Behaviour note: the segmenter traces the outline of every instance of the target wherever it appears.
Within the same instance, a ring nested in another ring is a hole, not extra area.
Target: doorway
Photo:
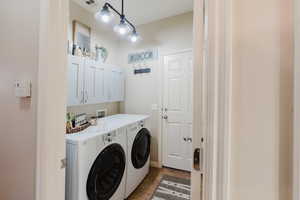
[[[39,196],[41,200],[52,199],[64,199],[64,195],[63,192],[58,193],[55,197],[49,198],[48,196],[50,187],[51,191],[55,191],[56,187],[52,180],[50,185],[47,184],[47,177],[51,176],[53,170],[55,172],[59,171],[63,173],[57,173],[61,179],[64,174],[64,162],[63,157],[61,157],[61,153],[65,151],[57,152],[53,150],[53,145],[49,144],[49,141],[56,141],[57,143],[57,138],[51,137],[51,134],[47,134],[49,135],[40,139],[38,143],[43,151],[40,151],[40,155],[38,157],[38,161],[41,165],[38,165],[38,171],[42,167],[49,166],[52,168],[48,170],[44,169],[40,171],[37,177],[40,181],[37,182],[41,183],[46,182],[42,186],[38,186]],[[202,50],[203,38],[199,36],[203,36],[201,30],[203,30],[203,1],[195,1],[194,9],[196,10],[194,18],[196,19],[196,26],[194,35],[197,35],[195,43],[194,53],[196,56],[194,65],[199,67],[196,71],[194,68],[194,74],[197,79],[194,83],[198,83],[197,88],[194,88],[194,90],[200,90],[193,96],[197,96],[198,100],[204,100],[203,96],[209,92],[206,90],[201,90],[207,85],[201,85],[207,80],[202,80],[204,75],[202,65]],[[44,12],[41,12],[43,17],[47,16],[47,20],[42,21],[42,30],[45,32],[49,31],[48,26],[46,25],[52,24],[51,29],[55,30],[59,30],[63,27],[64,29],[66,24],[61,23],[57,24],[60,20],[58,16],[65,18],[68,9],[67,5],[61,6],[61,1],[53,1],[55,0],[47,1],[45,0],[45,5],[42,6]],[[196,161],[203,160],[204,154],[208,153],[206,152],[203,154],[197,154],[197,149],[205,147],[201,145],[201,134],[197,131],[194,130],[199,130],[203,128],[198,126],[198,123],[197,126],[193,128],[193,133],[194,137],[188,134],[183,137],[183,141],[188,140],[186,142],[193,142],[193,149],[187,145],[185,153],[179,152],[185,160],[190,160],[191,163],[192,158],[193,151],[196,150]],[[192,198],[196,200],[200,199],[202,189],[198,189],[203,186],[204,180],[203,180],[205,169],[203,166],[201,169],[204,171],[199,171],[197,168],[195,171],[193,166],[192,175],[192,179],[194,179],[192,187],[194,191]],[[204,119],[204,122],[202,118],[207,116],[203,112],[202,108],[204,104],[201,102],[193,108],[197,110],[196,117],[202,125],[206,123]],[[60,35],[57,32],[54,38],[51,31],[48,35],[44,36],[45,41],[48,41],[44,43],[49,45],[49,41],[53,41],[54,44],[57,38],[62,38],[62,41],[66,40],[66,35]],[[44,157],[41,152],[48,152],[47,149],[52,149],[50,156],[51,160],[55,161],[56,165],[48,165],[48,161],[44,163],[43,161]],[[55,61],[56,55],[50,47],[46,46],[43,48],[47,48],[49,52],[45,55],[54,59]],[[187,129],[191,129],[191,123],[188,116],[184,119],[187,119],[186,124],[184,125]],[[184,167],[182,163],[178,165],[178,168],[187,169],[189,165],[192,170],[191,164],[186,165]],[[66,55],[63,53],[61,59],[63,64],[66,65]],[[164,126],[168,129],[173,128],[171,124],[165,122]],[[170,118],[171,119],[175,116],[174,113],[167,113]],[[176,111],[176,101],[175,104],[171,104],[171,112],[174,107]],[[40,128],[40,130],[43,130],[49,126],[45,126],[46,122]],[[63,147],[65,140],[63,140],[59,142]],[[50,58],[44,58],[45,63]],[[45,100],[45,98],[41,96],[40,100]],[[59,48],[64,51],[63,45]],[[56,70],[60,71],[58,67],[57,68],[53,65]],[[46,102],[51,102],[50,97]],[[47,71],[44,75],[41,77],[46,77]],[[61,103],[62,107],[67,103]],[[173,55],[174,59],[176,62],[176,56]],[[59,133],[64,134],[64,131],[60,131]],[[45,91],[47,91],[47,87],[44,87]],[[191,134],[191,130],[186,132]],[[49,79],[49,85],[52,83]],[[192,105],[187,103],[186,105],[190,106]],[[60,13],[60,15],[56,16],[57,13]],[[52,76],[56,76],[53,72]],[[60,90],[57,86],[56,90]],[[200,165],[204,166],[204,162]],[[61,80],[63,82],[65,83],[65,80]],[[191,107],[186,109],[193,109]],[[66,72],[64,72],[62,75],[67,73]],[[51,3],[51,6],[47,5]],[[173,124],[173,121],[169,122]],[[179,121],[175,121],[176,124]],[[202,129],[200,133],[203,133]],[[63,136],[59,137],[63,139]],[[202,156],[200,160],[199,156]],[[170,87],[167,88],[169,91]],[[185,78],[181,80],[186,80]],[[54,90],[52,87],[50,89]],[[208,177],[206,180],[210,179]],[[42,116],[42,113],[39,115]],[[65,32],[61,33],[65,34]],[[195,113],[194,118],[195,120]],[[187,61],[188,64],[188,58]],[[177,134],[180,135],[180,133]],[[189,154],[189,156],[186,155]]]
[[[191,171],[192,165],[192,136],[193,100],[193,73],[192,50],[186,50],[184,51],[176,52],[172,54],[164,55],[162,59],[163,60],[162,91],[162,142],[163,146],[162,150],[163,156],[163,166],[187,171]]]

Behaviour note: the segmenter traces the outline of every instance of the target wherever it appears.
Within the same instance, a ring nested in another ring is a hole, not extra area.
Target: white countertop
[[[98,125],[96,126],[91,126],[84,130],[80,132],[73,134],[67,134],[66,137],[67,142],[76,143],[78,143],[91,138],[97,136],[111,132],[139,121],[149,118],[149,116],[147,115],[137,115],[123,114],[119,114],[117,115],[113,115],[108,117],[102,118],[98,120]]]

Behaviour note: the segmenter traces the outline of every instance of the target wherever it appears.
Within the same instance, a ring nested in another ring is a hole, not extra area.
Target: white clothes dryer
[[[126,190],[125,197],[127,198],[137,187],[141,183],[145,177],[149,173],[150,161],[150,155],[151,137],[150,130],[148,125],[148,121],[149,120],[145,119],[130,125],[127,128],[127,148],[128,146],[127,155],[127,173]]]

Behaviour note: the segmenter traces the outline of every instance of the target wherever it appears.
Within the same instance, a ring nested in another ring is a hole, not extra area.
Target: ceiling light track
[[[105,23],[109,23],[111,20],[112,16],[110,10],[114,11],[120,18],[120,23],[115,26],[114,29],[116,32],[123,36],[128,34],[131,30],[132,31],[131,36],[130,34],[129,38],[131,42],[135,42],[138,41],[139,37],[137,33],[136,28],[125,16],[124,11],[124,0],[122,0],[122,3],[121,12],[120,12],[116,9],[109,3],[106,2],[102,8],[102,9],[98,11],[95,15],[96,19],[100,19]]]
[[[121,13],[112,6],[111,4],[107,3],[104,4],[104,7],[108,7],[112,9],[115,13],[119,15],[121,19],[124,19],[132,28],[132,30],[136,30],[135,26],[125,17],[124,12],[124,7],[123,3],[124,3],[123,1],[125,0],[122,0],[122,11]]]

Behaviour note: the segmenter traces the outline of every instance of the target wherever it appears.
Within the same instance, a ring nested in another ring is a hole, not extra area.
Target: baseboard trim
[[[157,161],[151,161],[150,164],[151,167],[157,168],[161,168],[158,163]]]

